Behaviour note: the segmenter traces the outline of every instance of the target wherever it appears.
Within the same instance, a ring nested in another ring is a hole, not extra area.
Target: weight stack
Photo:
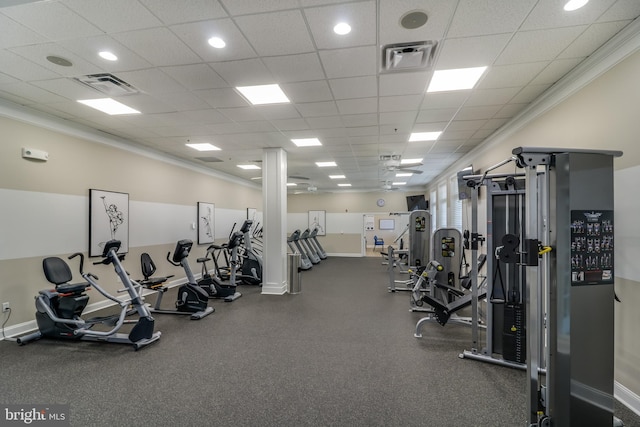
[[[518,363],[526,363],[526,340],[525,317],[525,307],[521,304],[506,304],[504,308],[503,348],[502,354],[504,359],[510,361]]]

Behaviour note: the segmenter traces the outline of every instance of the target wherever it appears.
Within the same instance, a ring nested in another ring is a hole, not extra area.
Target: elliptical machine
[[[250,230],[253,223],[253,220],[245,220],[239,232],[242,233],[245,252],[242,254],[241,275],[240,277],[245,284],[262,286],[262,259],[255,251],[252,246]]]
[[[152,270],[150,265],[145,268],[144,258],[142,258],[142,269],[146,279],[139,282],[147,288],[158,292],[154,306],[149,310],[154,313],[171,314],[190,315],[191,320],[198,320],[214,312],[214,307],[208,307],[208,295],[197,283],[188,262],[188,256],[193,244],[192,240],[184,239],[177,242],[173,255],[169,251],[167,255],[167,261],[175,266],[182,266],[187,276],[187,282],[179,287],[177,299],[175,303],[176,310],[161,309],[161,305],[164,293],[169,289],[165,286],[161,285],[168,277],[158,283],[159,280],[154,280],[150,277],[155,271],[155,265]],[[151,258],[147,254],[148,261]]]
[[[202,264],[202,278],[197,284],[207,293],[209,298],[217,298],[222,299],[226,302],[231,302],[243,295],[237,289],[235,281],[235,268],[231,270],[230,274],[234,278],[227,283],[223,283],[220,278],[210,274],[206,262],[213,260],[215,264],[215,252],[221,246],[212,245],[207,248],[206,256],[202,258],[198,258],[197,262]],[[238,246],[242,236],[240,233],[234,233],[229,243],[225,245],[225,248],[234,248]]]
[[[68,258],[80,257],[79,271],[86,283],[69,283],[72,279],[72,273],[67,263],[59,257],[48,257],[43,260],[43,269],[46,279],[55,285],[55,290],[42,290],[36,298],[36,319],[39,331],[16,339],[19,345],[23,345],[29,342],[45,337],[60,339],[98,341],[133,345],[135,351],[156,341],[162,336],[160,332],[154,332],[154,320],[138,291],[139,287],[130,280],[120,261],[124,259],[125,254],[116,254],[122,242],[110,239],[105,245],[102,255],[103,259],[92,264],[113,264],[115,270],[129,295],[128,299],[120,300],[105,291],[98,283],[98,277],[91,273],[83,272],[84,255],[76,252]],[[91,285],[105,297],[120,306],[120,313],[112,316],[100,317],[85,320],[80,317],[89,300],[85,292]],[[124,323],[136,323],[129,334],[117,333]],[[136,321],[126,321],[125,317],[132,312],[127,309],[131,305],[140,318]],[[109,331],[98,331],[91,328],[99,324],[113,326]]]

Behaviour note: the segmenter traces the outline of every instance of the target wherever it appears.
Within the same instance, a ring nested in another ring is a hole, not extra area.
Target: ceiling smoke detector
[[[434,41],[420,41],[422,42],[403,43],[387,45],[383,47],[382,62],[382,72],[414,71],[427,69],[431,68],[436,42]]]
[[[98,91],[113,97],[127,95],[137,94],[141,92],[131,85],[115,76],[109,73],[103,73],[99,74],[95,74],[72,78],[76,81],[92,88]]]

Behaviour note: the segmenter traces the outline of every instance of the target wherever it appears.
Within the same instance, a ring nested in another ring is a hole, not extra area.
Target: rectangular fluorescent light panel
[[[190,143],[185,145],[196,150],[201,151],[214,151],[219,150],[221,149],[209,143]]]
[[[400,163],[403,164],[417,164],[422,162],[422,159],[420,158],[415,158],[411,159],[402,159]]]
[[[250,102],[254,105],[258,105],[280,103],[289,103],[290,101],[281,89],[278,84],[272,84],[270,85],[262,85],[252,86],[236,87],[237,90]]]
[[[286,186],[297,186],[297,184],[295,183],[287,183]]]
[[[472,89],[485,71],[487,67],[484,67],[478,67],[459,69],[439,70],[435,71],[428,88],[426,92],[436,92]]]
[[[302,139],[291,139],[291,140],[295,145],[299,147],[320,146],[322,145],[318,138],[306,138]]]
[[[337,166],[336,162],[332,161],[328,161],[330,162],[316,162],[316,165],[319,167],[335,167]]]
[[[392,182],[392,185],[395,186],[399,186],[406,185],[406,182]]]
[[[340,187],[351,187],[351,184],[347,183],[342,183],[337,185]]]
[[[329,175],[329,178],[332,179],[344,179],[347,177],[344,175]]]
[[[398,173],[394,176],[397,177],[409,177],[413,175],[412,173]]]
[[[241,165],[236,165],[240,168],[246,170],[257,170],[261,169],[259,166],[251,164],[245,164]]]
[[[98,110],[110,115],[139,114],[141,112],[125,105],[113,99],[109,98],[98,98],[100,99],[95,99],[77,100],[77,102],[81,103],[90,107]]]
[[[439,132],[421,132],[413,133],[410,135],[409,142],[424,141],[434,141],[438,139],[442,132],[438,131]]]

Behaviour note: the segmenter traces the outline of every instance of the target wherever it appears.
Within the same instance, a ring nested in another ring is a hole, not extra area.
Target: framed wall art
[[[127,253],[129,242],[129,194],[95,189],[90,189],[90,193],[89,202],[90,206],[89,229],[89,257],[101,256],[106,242],[110,240],[117,240],[121,241],[121,245],[119,253]]]
[[[209,244],[214,242],[215,238],[215,229],[214,224],[215,214],[215,205],[212,203],[202,202],[198,202],[197,206],[198,224],[197,228],[198,238],[198,244]]]

